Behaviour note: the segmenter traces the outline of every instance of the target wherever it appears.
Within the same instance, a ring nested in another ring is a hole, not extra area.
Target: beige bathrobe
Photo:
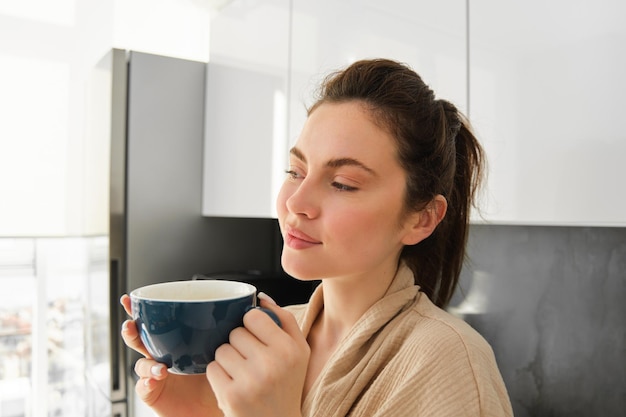
[[[402,265],[384,298],[371,307],[358,321],[331,357],[303,402],[302,413],[304,417],[373,417],[430,416],[445,417],[512,416],[511,405],[491,348],[483,338],[467,324],[435,306],[414,284],[413,275],[408,267]],[[307,305],[290,307],[306,336],[323,306],[323,285],[319,285]]]

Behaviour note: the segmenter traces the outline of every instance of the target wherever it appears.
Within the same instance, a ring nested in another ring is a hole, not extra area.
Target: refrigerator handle
[[[126,358],[125,351],[126,347],[121,337],[120,333],[122,318],[125,313],[119,302],[119,299],[125,289],[125,285],[120,263],[119,259],[111,259],[110,262],[109,299],[110,323],[111,381],[111,397],[112,401],[117,401],[126,400]]]
[[[121,403],[114,403],[112,404],[111,415],[113,417],[127,417],[128,415],[128,405],[125,401]]]

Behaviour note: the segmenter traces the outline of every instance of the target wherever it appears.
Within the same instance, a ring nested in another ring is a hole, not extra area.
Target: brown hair
[[[484,160],[482,148],[473,134],[466,118],[450,102],[436,98],[433,92],[412,69],[401,63],[386,59],[360,60],[341,71],[329,75],[322,84],[318,101],[309,110],[309,114],[323,102],[342,102],[356,100],[363,102],[373,117],[374,121],[391,133],[397,140],[399,161],[408,175],[405,202],[406,210],[423,210],[439,193],[447,199],[448,209],[445,217],[430,236],[417,244],[403,247],[401,257],[413,271],[416,282],[436,305],[445,307],[454,293],[465,257],[470,211],[478,187],[482,178]]]

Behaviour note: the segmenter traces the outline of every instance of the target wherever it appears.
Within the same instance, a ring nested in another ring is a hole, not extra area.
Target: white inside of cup
[[[155,284],[150,285],[136,289],[130,293],[132,298],[172,302],[195,302],[210,301],[234,299],[244,297],[256,292],[256,288],[252,285],[246,283],[222,280],[190,280],[188,281],[177,281]]]

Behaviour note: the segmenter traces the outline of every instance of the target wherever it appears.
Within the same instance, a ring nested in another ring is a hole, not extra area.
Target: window
[[[209,6],[195,1],[164,0],[157,3],[146,0],[118,0],[107,2],[96,0],[2,0],[0,4],[0,39],[9,41],[0,43],[0,113],[6,116],[0,124],[0,417],[54,416],[77,417],[110,415],[111,403],[100,399],[85,381],[86,366],[98,374],[87,377],[99,381],[108,368],[108,300],[101,299],[108,288],[108,166],[110,106],[102,105],[96,70],[99,62],[113,47],[137,50],[204,61],[208,60]]]
[[[53,416],[84,416],[86,407],[85,368],[86,353],[85,344],[87,331],[85,318],[88,309],[93,316],[86,295],[91,282],[106,287],[107,275],[106,271],[108,240],[104,237],[84,238],[36,238],[0,239],[0,284],[4,290],[0,292],[0,417]]]

